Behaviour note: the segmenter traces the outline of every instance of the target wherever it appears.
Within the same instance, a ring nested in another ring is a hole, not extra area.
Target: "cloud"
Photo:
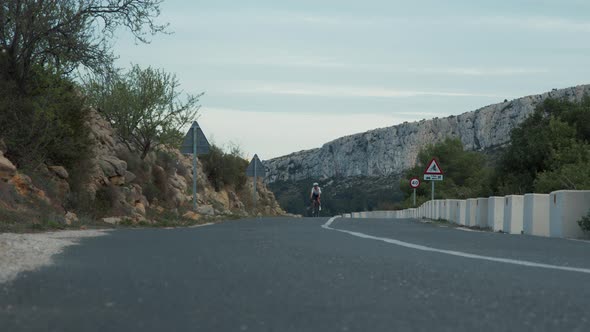
[[[471,24],[483,24],[524,29],[543,30],[558,32],[590,32],[590,21],[583,21],[557,17],[544,16],[522,17],[498,16],[491,17],[479,17],[468,19],[464,22]]]
[[[473,67],[432,67],[430,68],[427,67],[423,68],[409,68],[405,70],[408,72],[422,74],[444,74],[462,76],[509,76],[524,75],[545,74],[551,72],[547,69],[519,67]]]
[[[544,74],[551,72],[546,68],[541,68],[513,65],[515,66],[487,66],[482,65],[469,67],[445,65],[435,66],[411,67],[388,63],[363,63],[360,59],[357,63],[354,59],[347,59],[339,57],[302,54],[295,54],[291,52],[268,49],[257,49],[248,53],[243,53],[232,55],[228,55],[224,52],[218,56],[201,57],[197,59],[190,58],[191,63],[197,63],[209,65],[240,66],[269,66],[289,68],[301,68],[354,71],[400,74],[407,73],[425,75],[479,76],[483,77],[518,76]]]
[[[414,121],[434,116],[434,113],[419,113],[373,114],[369,113],[361,114],[339,114],[315,112],[277,113],[210,107],[202,107],[199,123],[207,136],[217,144],[222,146],[231,142],[238,143],[247,154],[247,157],[252,157],[255,152],[263,159],[268,159],[306,149],[317,148],[330,141],[340,137],[381,127],[390,126],[407,121]]]
[[[374,87],[359,87],[343,86],[281,83],[260,83],[248,84],[249,87],[236,89],[231,92],[245,94],[264,94],[285,95],[308,96],[337,97],[372,97],[399,98],[425,96],[464,97],[498,97],[497,95],[491,94],[467,92],[445,91],[430,91],[408,90]]]

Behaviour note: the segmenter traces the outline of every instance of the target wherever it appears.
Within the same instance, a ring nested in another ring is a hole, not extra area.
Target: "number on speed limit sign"
[[[418,188],[420,185],[420,180],[417,178],[414,178],[410,179],[410,184],[411,188]]]

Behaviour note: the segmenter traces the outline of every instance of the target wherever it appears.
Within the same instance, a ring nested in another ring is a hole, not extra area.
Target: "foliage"
[[[60,74],[37,67],[34,75],[35,80],[28,85],[28,95],[20,94],[14,81],[0,80],[0,88],[3,92],[0,96],[0,135],[4,140],[8,148],[6,155],[20,167],[33,169],[43,162],[56,165],[63,165],[70,170],[82,160],[88,157],[88,150],[89,140],[85,124],[87,112],[83,107],[83,101],[76,93],[75,86],[70,80],[62,78]]]
[[[590,232],[590,209],[585,217],[584,215],[578,222],[579,225],[581,229],[587,232]]]
[[[200,157],[200,161],[202,162],[204,171],[209,180],[213,185],[217,192],[226,186],[233,186],[237,191],[241,190],[247,181],[247,177],[245,173],[249,162],[242,157],[242,153],[239,147],[235,146],[231,147],[229,152],[225,152],[219,147],[212,144],[209,154]]]
[[[183,99],[176,76],[150,67],[143,69],[135,64],[130,71],[124,74],[114,73],[104,76],[96,75],[87,79],[85,86],[85,91],[89,98],[89,103],[98,108],[114,127],[118,136],[126,143],[130,151],[140,151],[142,160],[158,144],[166,144],[178,146],[181,142],[183,135],[180,129],[195,118],[199,109],[198,102],[202,94],[196,95],[188,95]]]
[[[432,158],[435,158],[444,172],[444,180],[435,182],[435,198],[466,198],[491,195],[491,181],[492,169],[486,165],[486,159],[484,155],[477,152],[465,151],[460,140],[456,138],[448,138],[443,141],[436,144],[430,145],[422,148],[418,154],[416,166],[406,171],[399,184],[400,188],[405,194],[407,198],[403,205],[407,207],[412,205],[412,199],[413,189],[409,187],[409,182],[412,177],[417,177],[422,179],[424,170]],[[430,199],[431,191],[429,183],[423,183],[416,191],[417,201],[417,205]]]
[[[166,26],[156,24],[154,20],[160,13],[161,0],[79,0],[49,1],[25,0],[5,0],[0,3],[0,52],[6,57],[4,65],[0,67],[0,79],[15,81],[21,93],[25,92],[29,83],[34,80],[36,68],[56,68],[62,72],[68,73],[82,66],[86,67],[94,71],[100,71],[110,64],[113,57],[109,50],[110,46],[109,42],[120,27],[128,29],[140,42],[149,42],[146,36],[165,31]]]
[[[511,132],[511,144],[502,155],[497,171],[497,177],[495,182],[496,190],[499,194],[521,194],[529,192],[540,192],[544,193],[561,189],[590,189],[590,172],[587,165],[590,160],[590,146],[587,142],[590,138],[590,99],[587,95],[581,102],[572,102],[565,100],[548,99],[538,106],[533,114]]]

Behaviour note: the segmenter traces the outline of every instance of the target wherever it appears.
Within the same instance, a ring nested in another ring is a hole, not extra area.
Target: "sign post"
[[[184,138],[180,149],[181,153],[186,154],[192,154],[193,158],[193,210],[196,212],[197,208],[197,155],[203,155],[208,154],[210,150],[210,146],[209,143],[200,127],[196,121],[194,121],[191,126]]]
[[[432,185],[431,194],[431,200],[434,200],[435,182],[436,181],[442,181],[443,179],[443,172],[435,158],[431,158],[433,159],[429,162],[428,166],[424,172],[424,180],[431,181],[431,187]]]
[[[257,199],[256,193],[257,179],[258,176],[265,177],[265,168],[256,153],[248,166],[246,171],[246,175],[253,178],[253,195],[254,207],[254,211],[256,211]]]
[[[414,177],[415,178],[410,179],[410,187],[413,188],[413,205],[415,208],[416,204],[416,187],[417,189],[420,185],[420,181],[418,178]]]

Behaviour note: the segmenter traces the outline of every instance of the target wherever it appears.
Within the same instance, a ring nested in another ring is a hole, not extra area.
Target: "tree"
[[[497,178],[495,182],[496,191],[500,194],[521,194],[529,192],[548,192],[560,189],[586,189],[590,181],[586,166],[590,158],[590,147],[588,143],[590,136],[590,99],[586,96],[579,102],[572,102],[565,100],[548,99],[538,106],[533,114],[511,132],[511,144],[502,154],[497,170]]]
[[[42,0],[5,0],[0,3],[0,51],[6,59],[0,69],[0,79],[16,81],[21,93],[25,92],[27,82],[31,79],[35,67],[53,68],[62,73],[69,73],[81,65],[95,71],[99,71],[109,65],[113,57],[109,49],[108,41],[119,27],[126,27],[140,42],[148,42],[147,36],[165,31],[166,26],[156,24],[154,20],[160,13],[160,4],[163,0],[62,0],[58,1]]]
[[[108,119],[115,129],[118,136],[127,146],[130,151],[139,151],[143,160],[150,150],[158,144],[178,145],[183,136],[180,129],[196,117],[199,107],[198,102],[203,93],[196,95],[187,94],[183,99],[178,80],[175,75],[149,67],[144,70],[135,64],[126,74],[112,73],[107,76],[95,76],[87,79],[85,90],[88,96],[90,104],[96,107]]]

